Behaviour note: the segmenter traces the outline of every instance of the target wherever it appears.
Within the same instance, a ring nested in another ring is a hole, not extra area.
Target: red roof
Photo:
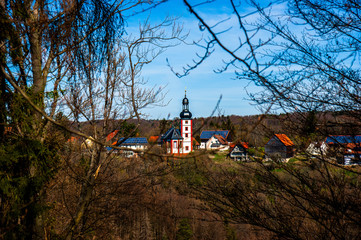
[[[111,133],[106,137],[106,141],[109,141],[114,138],[119,131],[120,130],[116,130]]]
[[[231,143],[230,145],[230,149],[232,149],[237,145],[241,145],[243,148],[248,149],[249,147],[247,142],[234,142],[236,143]]]
[[[241,142],[240,144],[246,149],[250,148],[249,147],[247,142]]]
[[[349,143],[344,146],[347,148],[352,149],[357,147],[361,147],[361,143]]]
[[[343,151],[347,154],[361,154],[361,143],[349,143],[345,145],[345,150]]]
[[[71,137],[66,141],[68,142],[73,143],[79,140],[81,138],[73,136]]]
[[[159,138],[159,136],[150,136],[148,140],[150,143],[156,143]]]
[[[294,146],[294,143],[286,136],[288,135],[282,134],[275,134],[276,137],[286,146]]]

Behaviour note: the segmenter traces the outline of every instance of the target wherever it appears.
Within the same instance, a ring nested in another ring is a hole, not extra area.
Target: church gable
[[[183,139],[180,133],[179,129],[174,129],[176,128],[172,127],[161,137],[162,141],[167,141]]]

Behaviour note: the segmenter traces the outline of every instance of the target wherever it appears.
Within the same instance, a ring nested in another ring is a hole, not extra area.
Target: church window
[[[185,124],[188,124],[188,121],[186,119]]]
[[[174,142],[174,148],[177,148],[177,142]]]
[[[185,149],[187,152],[189,150],[189,146],[186,146]]]
[[[185,127],[185,131],[188,131],[188,127]]]
[[[188,133],[187,134],[186,132],[185,137],[188,138]]]

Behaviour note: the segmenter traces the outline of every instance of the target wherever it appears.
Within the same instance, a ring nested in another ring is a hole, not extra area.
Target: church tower
[[[186,154],[190,153],[193,149],[192,138],[193,140],[192,133],[192,115],[190,111],[189,110],[189,101],[186,96],[186,90],[185,92],[185,96],[182,102],[182,112],[180,113],[180,117],[181,121],[180,126],[181,135],[183,139],[182,148],[182,154]]]

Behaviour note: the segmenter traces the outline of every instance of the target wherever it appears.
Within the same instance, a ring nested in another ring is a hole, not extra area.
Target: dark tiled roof
[[[200,136],[201,139],[209,139],[214,135],[219,135],[223,137],[225,139],[227,139],[228,133],[229,135],[229,130],[205,130],[204,132],[203,130]]]
[[[183,119],[188,120],[186,119],[191,119],[192,117],[192,113],[187,109],[183,110],[180,114],[180,118]]]
[[[183,139],[180,134],[179,129],[176,129],[173,127],[169,129],[161,138],[161,140],[166,141],[168,141],[178,139]]]
[[[118,146],[122,147],[132,145],[145,145],[149,143],[145,137],[132,137],[130,138],[120,138],[118,141],[113,143],[112,145]],[[110,151],[113,148],[111,147],[106,147],[106,149]]]
[[[333,136],[328,136],[325,141],[328,144],[340,144],[357,143],[361,143],[361,135],[353,135],[355,136],[347,135],[331,135]]]
[[[141,145],[148,144],[148,142],[146,138],[144,137],[130,137],[132,138],[128,138],[124,140],[124,138],[120,138],[117,143],[118,146],[120,143],[121,147],[123,145]]]
[[[283,134],[275,134],[276,137],[286,146],[294,146],[294,143],[289,139],[287,135]]]

